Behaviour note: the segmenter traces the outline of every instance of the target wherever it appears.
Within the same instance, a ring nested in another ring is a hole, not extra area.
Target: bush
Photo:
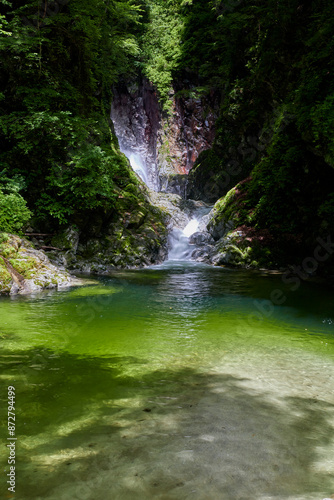
[[[27,207],[26,202],[22,196],[18,193],[13,192],[8,194],[4,194],[2,190],[0,190],[0,231],[4,232],[15,233],[19,232],[22,228],[28,221],[32,215],[30,211]]]

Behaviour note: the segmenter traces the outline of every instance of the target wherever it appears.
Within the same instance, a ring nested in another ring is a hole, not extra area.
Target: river
[[[16,387],[16,500],[97,500],[191,499],[200,500],[320,500],[333,494],[334,418],[334,324],[332,291],[317,284],[303,283],[296,292],[284,285],[279,274],[217,268],[195,263],[175,261],[144,270],[120,271],[78,288],[26,297],[1,298],[1,400],[1,437],[3,444],[7,438],[7,386]],[[281,305],[275,305],[269,300],[273,290],[280,290]],[[8,448],[2,447],[5,479]]]

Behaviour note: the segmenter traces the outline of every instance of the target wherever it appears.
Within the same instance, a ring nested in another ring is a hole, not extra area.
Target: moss
[[[128,183],[124,189],[124,193],[125,192],[136,195],[138,194],[138,186],[134,184],[130,183],[129,184]]]
[[[17,259],[19,258],[13,259],[9,259],[9,261],[17,272],[19,272],[25,279],[29,279],[32,278],[35,272],[38,268],[39,266],[36,260],[30,257],[23,259]]]
[[[4,232],[0,232],[0,243],[6,243],[8,242],[10,238],[8,234]]]
[[[15,248],[9,245],[1,244],[0,247],[0,253],[3,257],[7,258],[15,256],[16,254],[17,253]]]
[[[12,281],[12,280],[11,276],[6,267],[4,264],[0,262],[0,292],[6,292],[10,290],[10,285]]]
[[[232,221],[235,227],[248,223],[251,217],[251,214],[247,204],[247,189],[251,179],[250,177],[235,185],[226,195],[216,202],[214,207],[213,216],[210,222],[211,227],[217,225],[222,221]]]
[[[241,159],[225,153],[231,149],[231,144],[227,144],[225,148],[220,146],[214,145],[211,149],[201,152],[193,167],[190,171],[188,176],[187,197],[191,199],[202,200],[209,203],[213,203],[226,194],[234,186],[249,174],[251,169],[249,164],[243,165]]]
[[[48,284],[38,279],[36,279],[35,278],[34,283],[37,286],[41,286],[39,287],[44,288],[48,286]]]

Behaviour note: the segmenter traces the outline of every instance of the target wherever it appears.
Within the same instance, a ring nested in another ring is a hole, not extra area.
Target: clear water
[[[11,497],[5,486],[8,451],[4,444],[1,449],[2,474],[0,497],[21,500],[97,500],[168,499],[223,500],[321,500],[334,494],[333,460],[334,452],[334,325],[333,292],[317,285],[304,284],[295,292],[285,288],[279,275],[223,269],[189,263],[174,263],[145,270],[117,272],[111,277],[98,279],[97,284],[61,292],[40,294],[33,297],[2,298],[0,302],[1,382],[0,438],[6,444],[7,432],[7,385],[16,387],[16,496]],[[269,299],[273,290],[281,290],[285,303],[275,307]]]

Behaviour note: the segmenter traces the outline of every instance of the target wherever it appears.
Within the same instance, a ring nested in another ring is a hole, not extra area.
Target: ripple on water
[[[110,278],[102,278],[100,285],[35,298],[1,301],[3,326],[1,339],[3,350],[0,362],[2,383],[15,383],[19,397],[20,475],[17,500],[71,500],[76,498],[139,499],[195,499],[318,500],[330,496],[334,490],[332,471],[334,411],[334,350],[331,299],[325,292],[308,285],[295,294],[283,289],[287,299],[282,306],[270,307],[270,292],[282,286],[280,277],[193,265],[166,265],[140,271],[117,272]],[[261,308],[271,314],[255,315]]]

